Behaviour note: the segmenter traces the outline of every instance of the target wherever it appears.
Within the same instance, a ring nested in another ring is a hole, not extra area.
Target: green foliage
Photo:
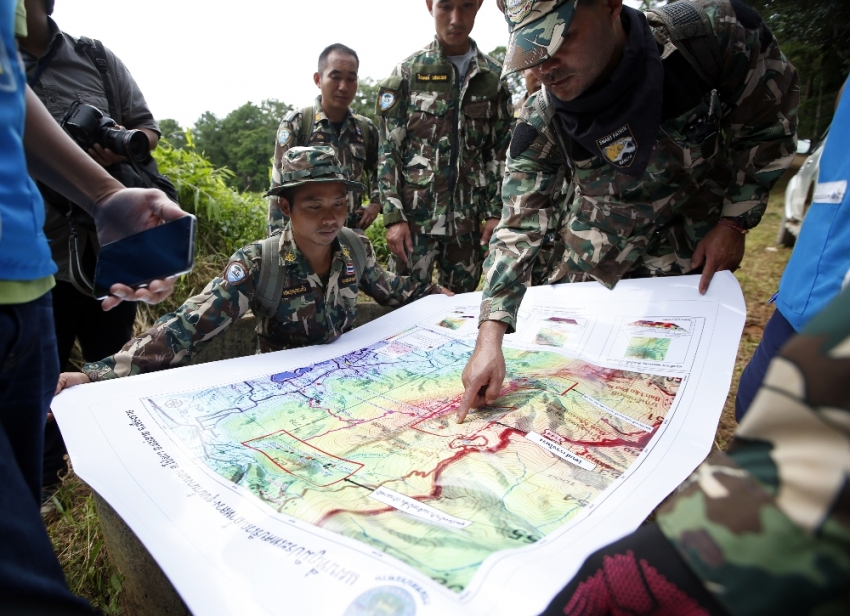
[[[123,612],[119,601],[124,579],[108,558],[100,523],[90,490],[72,474],[63,480],[59,489],[51,500],[56,510],[46,516],[44,520],[59,561],[63,568],[71,592],[86,598],[107,616],[117,616]]]
[[[386,233],[386,228],[384,224],[382,215],[380,213],[370,227],[364,232],[372,244],[379,262],[386,267],[389,257],[389,250],[387,246]]]
[[[269,175],[276,133],[281,120],[293,107],[275,99],[267,99],[258,106],[249,102],[236,109],[223,118],[219,118],[211,112],[205,112],[195,123],[193,132],[198,149],[217,167],[226,167],[233,172],[227,179],[228,185],[239,190],[258,191],[265,190],[270,183]]]
[[[195,267],[194,271],[179,280],[171,297],[160,305],[152,307],[140,306],[141,320],[136,324],[139,328],[149,325],[161,315],[175,309],[187,298],[199,292],[211,279],[219,274],[230,256],[241,247],[266,236],[267,203],[260,193],[239,192],[227,185],[234,175],[227,169],[217,167],[198,151],[191,131],[185,130],[186,147],[176,149],[164,139],[154,153],[160,172],[169,177],[177,189],[180,206],[198,218]]]
[[[161,133],[161,138],[166,139],[174,148],[183,148],[186,144],[186,139],[183,128],[181,126],[175,119],[164,119],[159,121],[158,122]]]
[[[799,72],[801,85],[800,123],[798,133],[801,138],[818,139],[831,122],[837,94],[850,71],[850,2],[842,0],[751,0],[746,3],[757,9],[779,42],[783,51]]]
[[[365,116],[372,120],[378,126],[378,118],[376,112],[376,104],[379,87],[374,79],[366,77],[360,80],[357,93],[351,106],[355,113]]]

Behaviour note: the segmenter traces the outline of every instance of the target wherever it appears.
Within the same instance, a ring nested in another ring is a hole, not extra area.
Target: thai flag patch
[[[355,273],[355,269],[353,264],[350,263],[346,265],[346,275],[354,275]]]

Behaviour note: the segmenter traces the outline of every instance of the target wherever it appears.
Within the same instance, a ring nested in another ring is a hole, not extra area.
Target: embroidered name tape
[[[817,184],[813,198],[813,203],[836,204],[841,204],[845,197],[847,186],[847,181],[826,182]]]
[[[449,78],[448,73],[430,74],[425,74],[417,73],[416,78],[418,82],[447,82]]]

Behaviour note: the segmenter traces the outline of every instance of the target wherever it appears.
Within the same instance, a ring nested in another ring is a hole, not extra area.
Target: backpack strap
[[[299,146],[306,146],[313,131],[314,119],[314,107],[312,106],[301,109],[301,125],[299,135]]]
[[[358,288],[366,265],[366,251],[362,241],[356,232],[346,227],[342,227],[338,236],[342,245],[348,248],[354,264]]]
[[[113,93],[110,81],[108,77],[108,65],[105,50],[101,41],[84,37],[79,37],[77,44],[77,49],[84,51],[100,73],[108,105],[110,116],[115,122],[119,122],[120,118],[118,116]]]
[[[363,136],[364,144],[367,154],[367,160],[372,144],[372,138],[368,120],[366,117],[358,114],[353,114],[356,122]]]
[[[276,314],[281,298],[285,276],[283,274],[284,269],[280,262],[279,252],[280,234],[277,233],[261,241],[262,251],[259,284],[255,290],[253,306],[253,311],[258,319],[266,319]]]
[[[673,2],[664,6],[656,7],[647,11],[646,15],[649,21],[665,28],[670,41],[692,66],[702,80],[716,89],[720,84],[723,62],[723,54],[712,28],[710,19],[701,5],[696,2]]]

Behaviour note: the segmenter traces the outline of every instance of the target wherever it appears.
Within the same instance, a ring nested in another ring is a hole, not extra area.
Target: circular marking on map
[[[416,602],[410,593],[404,589],[396,586],[381,586],[367,591],[359,596],[345,611],[344,616],[414,616],[416,612]]]
[[[184,403],[180,400],[176,399],[173,399],[168,401],[163,405],[167,408],[173,409],[175,408],[179,408]]]

